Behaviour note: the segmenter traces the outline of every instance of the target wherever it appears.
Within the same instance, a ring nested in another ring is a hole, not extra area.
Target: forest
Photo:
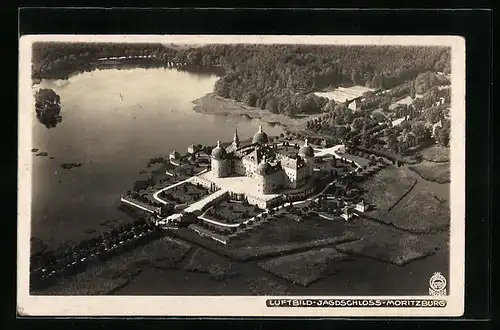
[[[298,113],[316,113],[322,111],[328,100],[310,93],[328,87],[334,87],[340,85],[360,85],[381,89],[388,89],[413,81],[422,71],[450,73],[450,49],[443,47],[315,45],[262,45],[240,44],[212,44],[200,46],[186,46],[159,44],[67,43],[35,43],[33,47],[33,77],[41,78],[65,76],[72,72],[90,70],[93,62],[102,57],[121,56],[151,55],[162,61],[185,62],[192,66],[203,66],[222,67],[225,73],[216,83],[214,92],[220,96],[243,102],[248,105],[291,116]]]

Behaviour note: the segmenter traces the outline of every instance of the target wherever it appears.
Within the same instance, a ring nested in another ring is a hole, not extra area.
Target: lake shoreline
[[[274,114],[266,110],[245,105],[241,102],[223,98],[212,92],[191,102],[194,104],[193,110],[201,114],[220,115],[244,116],[250,119],[258,119],[271,125],[281,125],[288,131],[293,132],[297,132],[301,130],[305,127],[306,122],[322,115],[321,114],[305,115],[301,117],[292,118],[281,114]]]

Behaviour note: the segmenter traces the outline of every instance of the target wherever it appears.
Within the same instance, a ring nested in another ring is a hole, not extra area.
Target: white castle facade
[[[286,146],[269,143],[267,134],[260,127],[253,137],[251,144],[241,147],[237,131],[235,133],[232,144],[226,148],[222,148],[219,141],[217,145],[213,150],[211,156],[211,169],[215,177],[220,178],[236,175],[242,175],[254,179],[257,190],[260,194],[272,194],[283,188],[294,189],[299,188],[306,183],[308,179],[312,176],[314,165],[314,149],[308,145],[307,138],[304,144],[297,153],[293,146]]]

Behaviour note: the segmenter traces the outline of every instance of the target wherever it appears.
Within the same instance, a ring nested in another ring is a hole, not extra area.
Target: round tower
[[[308,175],[312,175],[314,166],[314,149],[308,144],[308,140],[306,137],[304,145],[299,149],[299,156],[301,156],[304,160],[307,165],[308,171]]]
[[[257,143],[261,145],[264,145],[268,143],[268,137],[266,133],[264,132],[263,131],[262,127],[260,124],[258,132],[255,133],[252,140],[252,143]]]
[[[265,194],[268,193],[269,187],[268,188],[269,185],[267,181],[268,179],[267,173],[268,174],[271,167],[269,163],[266,161],[266,157],[264,156],[263,156],[260,164],[258,164],[257,168],[258,189],[261,193]]]
[[[217,177],[223,177],[227,175],[226,170],[227,155],[225,149],[221,147],[220,142],[219,140],[216,147],[212,150],[211,159],[211,165],[212,171],[215,175]]]

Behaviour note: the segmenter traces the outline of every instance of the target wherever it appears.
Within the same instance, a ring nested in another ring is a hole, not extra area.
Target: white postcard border
[[[20,316],[232,316],[297,316],[320,317],[429,317],[461,316],[464,311],[465,252],[465,39],[457,36],[261,36],[239,35],[31,35],[21,37],[19,57],[19,105],[18,178],[17,311]],[[450,140],[451,180],[450,189],[451,199],[449,296],[442,297],[416,296],[290,296],[283,297],[247,296],[32,296],[29,292],[30,225],[32,149],[32,108],[33,96],[31,90],[31,45],[35,41],[141,43],[177,43],[194,44],[217,43],[288,44],[405,45],[450,46],[452,55],[451,96],[451,135]],[[448,300],[445,308],[387,308],[383,308],[295,307],[291,308],[267,307],[265,301],[270,298],[303,299],[425,299]]]

